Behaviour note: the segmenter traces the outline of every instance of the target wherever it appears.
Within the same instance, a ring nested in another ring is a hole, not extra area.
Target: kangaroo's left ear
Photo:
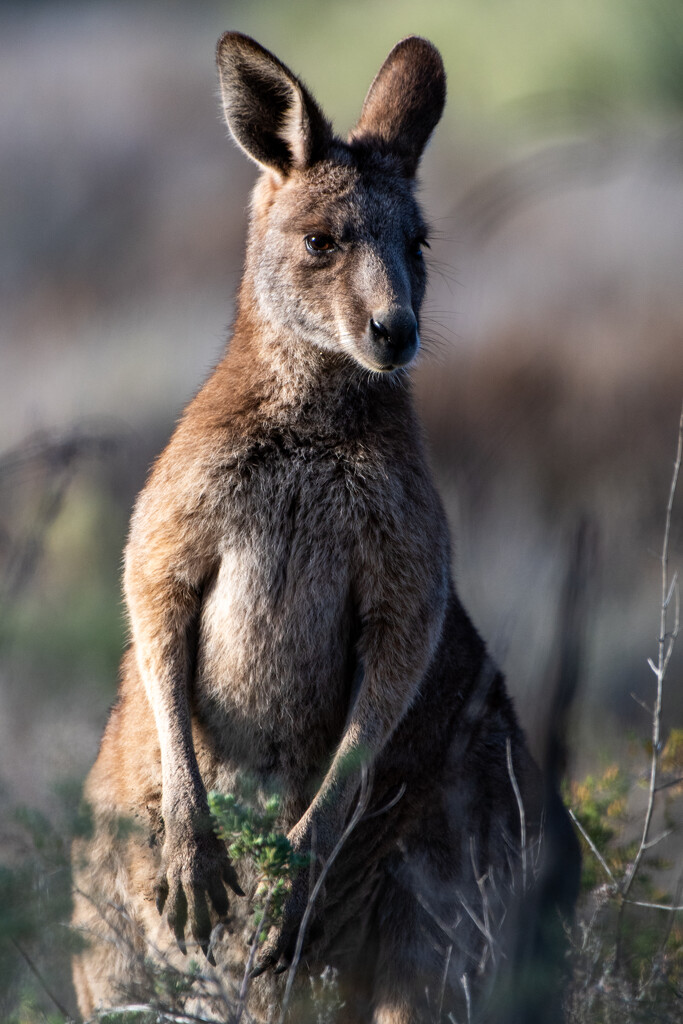
[[[399,42],[391,51],[374,80],[366,97],[359,120],[350,137],[350,141],[367,142],[399,158],[407,175],[414,176],[424,148],[442,113],[446,95],[446,77],[442,59],[435,46],[421,37],[411,36]]]

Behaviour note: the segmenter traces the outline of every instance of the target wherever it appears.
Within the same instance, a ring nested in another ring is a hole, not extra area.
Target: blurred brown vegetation
[[[179,412],[221,354],[240,270],[248,195],[255,171],[226,139],[215,97],[213,43],[226,26],[250,32],[303,75],[341,130],[350,126],[383,55],[408,30],[430,36],[443,50],[451,83],[448,113],[424,162],[423,197],[433,228],[431,285],[415,386],[454,534],[456,574],[464,601],[508,674],[522,718],[534,738],[544,734],[545,680],[557,631],[556,612],[571,533],[583,517],[596,533],[589,636],[570,740],[574,776],[628,755],[650,726],[631,693],[650,704],[652,679],[646,663],[657,642],[661,533],[683,387],[683,14],[674,0],[558,3],[551,13],[536,0],[458,5],[367,2],[137,3],[5,3],[0,11],[0,550],[0,799],[7,810],[18,801],[48,807],[57,781],[81,778],[91,763],[114,688],[125,632],[119,594],[119,564],[131,502]],[[663,734],[682,719],[681,644],[670,665]],[[683,520],[678,503],[670,538],[672,566],[683,564]]]

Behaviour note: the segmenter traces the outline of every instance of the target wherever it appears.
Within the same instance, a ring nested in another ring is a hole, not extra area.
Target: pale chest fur
[[[357,663],[358,604],[366,580],[368,543],[419,547],[431,524],[424,522],[416,530],[416,512],[401,476],[386,457],[371,456],[362,446],[270,445],[254,450],[227,469],[219,485],[224,492],[217,569],[205,588],[199,620],[193,701],[195,713],[224,761],[259,773],[291,775],[301,763],[314,770],[325,763],[340,740],[349,709]]]

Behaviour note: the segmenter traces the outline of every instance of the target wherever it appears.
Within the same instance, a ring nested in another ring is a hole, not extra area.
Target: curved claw
[[[169,888],[165,874],[158,878],[154,888],[155,903],[158,912],[161,916],[168,896]]]
[[[172,843],[162,853],[162,867],[157,876],[154,893],[157,910],[161,915],[166,908],[168,922],[182,952],[186,954],[185,931],[189,921],[192,938],[204,952],[209,962],[214,963],[210,947],[210,939],[212,928],[211,909],[214,909],[221,923],[228,919],[229,901],[225,886],[229,886],[236,895],[244,896],[234,868],[230,862],[224,844],[215,837],[201,832],[190,841],[186,839]]]
[[[272,968],[275,974],[281,974],[288,970],[292,964],[298,928],[277,931],[264,945],[261,950],[250,976],[254,978]]]
[[[251,971],[249,977],[253,979],[257,978],[272,966],[272,964],[269,960],[265,962],[259,962]]]
[[[206,898],[203,891],[196,886],[189,891],[189,919],[193,938],[206,954],[209,945],[212,926]]]
[[[214,908],[220,919],[224,919],[228,915],[229,903],[228,898],[223,883],[218,880],[211,879],[207,885],[207,889],[209,897]]]
[[[246,895],[245,893],[239,884],[236,872],[233,866],[230,862],[226,862],[223,868],[223,879],[236,895],[243,897]]]
[[[280,942],[276,940],[269,940],[263,947],[257,959],[256,964],[252,970],[250,976],[252,978],[256,978],[268,970],[276,966],[280,958]]]
[[[188,913],[187,900],[181,884],[177,883],[170,894],[168,912],[168,922],[175,936],[179,948],[185,956],[187,950],[184,935],[187,922]]]
[[[213,952],[211,948],[210,943],[203,943],[199,943],[201,949],[208,963],[212,966],[216,966],[216,961]]]

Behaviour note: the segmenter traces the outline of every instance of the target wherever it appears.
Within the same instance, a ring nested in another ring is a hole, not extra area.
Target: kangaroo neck
[[[233,335],[222,368],[233,377],[237,375],[243,388],[259,403],[262,415],[272,421],[296,425],[305,424],[321,433],[352,429],[355,433],[403,412],[404,416],[412,419],[412,405],[410,381],[407,375],[370,373],[349,357],[315,346],[288,330],[264,318],[245,280],[240,292]]]

